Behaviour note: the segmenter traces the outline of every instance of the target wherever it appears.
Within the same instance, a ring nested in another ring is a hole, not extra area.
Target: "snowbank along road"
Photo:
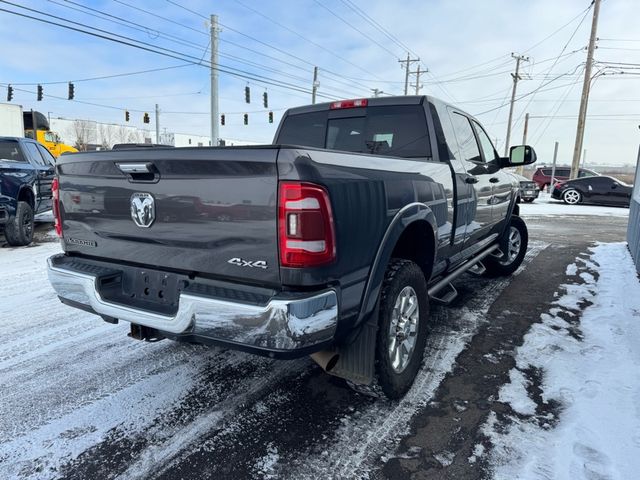
[[[44,243],[27,248],[0,248],[0,338],[0,479],[79,478],[367,478],[398,477],[517,478],[520,471],[527,478],[592,478],[591,471],[603,478],[628,478],[619,452],[589,436],[580,442],[575,437],[576,425],[595,435],[604,426],[596,422],[580,423],[591,410],[583,406],[582,398],[617,400],[606,395],[611,381],[600,369],[588,392],[580,390],[589,372],[570,383],[565,396],[560,371],[584,348],[587,361],[596,362],[598,354],[612,363],[622,360],[607,353],[615,342],[595,342],[597,322],[612,321],[616,315],[638,316],[638,305],[626,304],[621,312],[605,310],[616,301],[616,289],[602,290],[614,273],[602,270],[603,258],[623,265],[628,260],[621,245],[603,246],[590,253],[585,245],[549,245],[553,233],[567,219],[546,217],[533,240],[524,265],[513,278],[496,281],[466,275],[457,282],[461,295],[452,308],[432,308],[433,325],[422,370],[409,394],[399,403],[363,396],[322,372],[307,358],[285,363],[213,348],[162,341],[151,345],[127,338],[127,325],[110,326],[94,316],[65,307],[57,301],[46,279],[44,259],[59,249],[57,243]],[[574,456],[558,465],[550,451],[554,440],[566,443]],[[637,359],[629,358],[636,371],[617,390],[638,397]],[[615,325],[621,335],[639,334],[632,320]],[[548,338],[549,351],[535,346],[541,330],[558,338]],[[609,218],[613,238],[624,231],[623,219]],[[624,426],[633,439],[638,435],[636,419]],[[532,462],[526,462],[530,451],[537,455]],[[567,468],[577,475],[561,477]],[[600,302],[606,309],[592,312]],[[625,283],[634,281],[626,272]]]

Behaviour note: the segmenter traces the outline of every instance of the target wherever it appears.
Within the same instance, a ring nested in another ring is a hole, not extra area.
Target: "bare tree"
[[[73,123],[73,133],[76,139],[75,143],[75,147],[80,151],[86,151],[92,129],[92,125],[90,121],[84,120],[75,120]]]
[[[129,134],[128,138],[128,142],[133,143],[142,143],[144,142],[144,138],[140,131],[136,130],[134,131],[130,131]]]
[[[99,136],[102,149],[109,149],[113,146],[115,137],[117,133],[114,125],[102,124],[98,124],[98,130]]]

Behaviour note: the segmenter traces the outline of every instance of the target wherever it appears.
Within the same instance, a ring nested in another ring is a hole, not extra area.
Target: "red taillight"
[[[329,263],[335,260],[335,234],[331,207],[327,191],[322,187],[310,183],[294,182],[281,182],[279,186],[279,214],[278,218],[279,228],[280,263],[284,267],[305,267],[316,266]]]
[[[62,237],[62,221],[60,213],[59,202],[59,181],[57,177],[53,181],[51,186],[52,192],[52,209],[54,217],[54,223],[56,234],[60,237]]]
[[[368,103],[368,99],[356,99],[352,100],[337,101],[330,104],[330,110],[338,109],[355,108],[362,107],[366,107]]]

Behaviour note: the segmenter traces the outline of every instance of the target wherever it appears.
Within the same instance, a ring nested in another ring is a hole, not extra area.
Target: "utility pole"
[[[529,61],[528,57],[511,53],[512,58],[516,59],[516,67],[515,72],[512,76],[513,80],[513,86],[508,120],[507,127],[507,131],[505,141],[505,150],[504,157],[508,156],[510,143],[510,138],[514,106],[517,87],[517,83],[521,78],[519,74],[519,70],[521,61]]]
[[[557,158],[559,143],[556,141],[555,143],[552,169],[551,178],[548,190],[549,193],[551,193],[553,188],[555,184],[555,174]]]
[[[160,112],[158,104],[155,104],[155,120],[156,140],[156,144],[160,144],[160,123],[159,112]]]
[[[590,89],[591,75],[593,63],[593,56],[595,48],[598,18],[599,14],[601,0],[594,0],[594,7],[591,31],[587,54],[584,78],[578,120],[571,170],[570,179],[577,178],[579,169],[580,159],[580,155],[583,145],[587,108]]]
[[[313,78],[312,91],[312,104],[316,104],[316,100],[317,90],[319,86],[318,77],[318,68],[316,65],[314,68]]]
[[[384,92],[378,89],[379,88],[374,88],[372,89],[371,89],[375,98],[379,97]]]
[[[211,88],[210,106],[211,122],[211,139],[210,141],[212,146],[219,146],[219,127],[218,123],[219,113],[218,72],[218,36],[220,31],[218,25],[218,16],[213,14],[210,17],[211,54],[210,56],[211,70],[210,74]]]
[[[421,70],[419,65],[417,71],[414,72],[410,72],[410,74],[415,74],[416,76],[416,81],[415,85],[411,85],[411,86],[415,86],[415,94],[419,96],[419,91],[422,87],[422,85],[420,85],[420,77],[421,73],[425,73],[428,72],[428,69],[424,70]]]
[[[402,68],[405,68],[405,76],[404,95],[408,95],[409,80],[410,68],[411,63],[418,62],[421,60],[419,59],[411,59],[409,53],[407,53],[407,59],[405,60],[398,60],[398,62],[402,64],[407,64]]]

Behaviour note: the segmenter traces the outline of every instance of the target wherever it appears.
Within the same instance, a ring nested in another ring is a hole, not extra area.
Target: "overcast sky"
[[[209,61],[207,16],[216,13],[221,24],[219,62],[222,69],[255,78],[252,80],[220,72],[220,113],[226,114],[227,125],[219,129],[222,138],[270,143],[282,113],[288,107],[309,103],[313,66],[319,66],[320,100],[371,96],[374,87],[388,94],[403,94],[404,73],[397,59],[406,57],[406,47],[421,58],[420,66],[430,72],[421,76],[421,93],[437,96],[479,117],[502,152],[505,136],[514,52],[530,57],[522,66],[522,80],[518,85],[518,97],[538,89],[537,93],[517,100],[511,144],[522,142],[524,112],[531,114],[528,142],[536,148],[541,163],[551,163],[554,141],[560,141],[559,162],[571,162],[592,10],[588,0],[486,1],[445,1],[405,0],[401,2],[350,0],[223,0],[214,2],[201,0],[116,0],[14,0],[19,4],[48,14],[44,16],[1,2],[1,8],[93,31],[97,28],[176,52],[177,56],[189,55],[193,62]],[[2,67],[0,71],[0,101],[6,101],[6,83],[14,84],[14,102],[58,117],[87,119],[124,124],[124,109],[131,111],[131,124],[142,126],[143,111],[153,114],[155,102],[161,106],[161,127],[174,132],[209,135],[209,68],[6,13],[0,11],[0,44],[2,48]],[[640,37],[640,0],[602,0],[594,74],[601,73],[593,82],[585,140],[588,164],[635,164],[640,138]],[[82,79],[176,66],[180,68],[98,80],[78,81]],[[102,105],[91,105],[66,100],[68,80],[75,80],[76,100]],[[36,102],[34,84],[59,81],[65,83],[44,85],[44,101]],[[365,19],[359,9],[393,35],[391,39]],[[244,102],[244,86],[251,85],[251,105]],[[268,90],[269,109],[262,108],[262,93]],[[242,124],[242,113],[250,112],[249,127]],[[268,124],[268,110],[274,111],[275,124]],[[620,69],[615,63],[633,64]],[[67,24],[53,15],[75,22]]]

